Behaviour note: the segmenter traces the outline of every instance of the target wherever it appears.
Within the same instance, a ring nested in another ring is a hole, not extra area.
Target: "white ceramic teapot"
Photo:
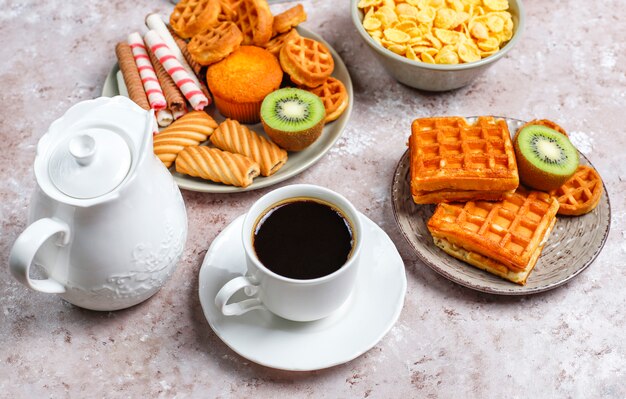
[[[34,169],[38,186],[30,205],[29,226],[17,239],[10,253],[10,270],[20,282],[37,291],[57,294],[74,305],[95,310],[117,310],[138,304],[153,295],[171,275],[183,251],[187,233],[187,218],[182,196],[170,173],[153,153],[153,112],[144,110],[127,98],[119,96],[112,98],[100,98],[79,103],[68,110],[63,117],[54,122],[38,143]],[[42,266],[48,279],[33,279],[28,275],[32,263]]]

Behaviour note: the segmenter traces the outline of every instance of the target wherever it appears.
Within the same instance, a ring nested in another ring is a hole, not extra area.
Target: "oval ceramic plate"
[[[335,67],[332,76],[339,80],[345,85],[349,98],[348,107],[338,119],[326,125],[320,138],[305,150],[298,152],[290,152],[287,163],[277,172],[273,175],[268,177],[257,177],[251,185],[245,188],[229,186],[175,173],[173,166],[170,170],[179,187],[192,191],[218,193],[229,193],[254,190],[276,184],[292,177],[304,171],[320,159],[334,144],[340,137],[349,119],[352,110],[353,96],[353,91],[351,79],[348,70],[342,60],[334,49],[318,35],[298,26],[299,33],[303,36],[312,38],[323,43],[330,50],[335,62]],[[102,95],[110,97],[120,94],[117,83],[116,74],[119,69],[117,63],[110,72],[103,85]],[[207,111],[218,123],[224,120],[214,106],[210,106]],[[248,126],[258,133],[264,134],[261,123]]]
[[[409,150],[402,157],[396,169],[392,184],[392,200],[395,219],[403,234],[421,260],[439,274],[461,285],[483,292],[506,295],[524,295],[546,291],[562,285],[580,273],[593,262],[603,247],[609,231],[611,210],[608,195],[605,187],[599,204],[593,211],[585,215],[572,217],[558,215],[556,225],[550,236],[534,269],[530,275],[525,286],[518,285],[476,268],[452,257],[435,245],[426,225],[434,210],[436,205],[418,205],[413,202],[410,189]],[[512,135],[524,122],[515,119],[501,118],[506,120]],[[580,163],[593,166],[584,155],[580,154]],[[473,123],[477,118],[466,118]]]

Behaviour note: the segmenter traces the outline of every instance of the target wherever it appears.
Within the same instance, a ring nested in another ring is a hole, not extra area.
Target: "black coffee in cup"
[[[254,231],[253,244],[256,254],[262,264],[274,273],[289,278],[302,280],[319,278],[333,273],[341,268],[350,257],[354,244],[353,230],[347,217],[338,209],[320,200],[311,198],[293,198],[275,205],[263,214],[257,223]]]

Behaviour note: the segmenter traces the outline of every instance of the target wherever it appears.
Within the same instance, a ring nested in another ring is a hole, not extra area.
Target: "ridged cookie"
[[[253,181],[254,177],[259,176],[259,165],[251,159],[239,154],[235,154],[217,149],[204,146],[192,146],[187,148],[180,152],[176,162],[176,171],[179,173],[201,178],[224,184],[242,187],[248,187]]]
[[[214,119],[203,111],[192,111],[179,118],[173,123],[154,137],[154,154],[169,168],[176,159],[179,153],[187,146],[196,146],[205,141],[214,131],[218,126]]]
[[[287,152],[271,141],[246,127],[235,120],[228,119],[219,125],[211,137],[211,143],[220,149],[243,155],[251,158],[260,165],[260,172],[262,176],[269,176],[273,174],[281,168],[286,163],[288,156]]]

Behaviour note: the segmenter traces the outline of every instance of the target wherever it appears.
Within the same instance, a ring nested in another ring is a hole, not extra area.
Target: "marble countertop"
[[[105,78],[115,60],[113,44],[143,26],[143,17],[152,10],[168,15],[172,6],[167,1],[18,1],[6,2],[0,15],[2,104],[0,131],[5,159],[0,170],[0,250],[6,267],[0,268],[0,397],[170,397],[375,397],[519,397],[626,398],[626,232],[626,165],[624,158],[626,115],[626,25],[618,19],[619,0],[591,3],[583,0],[551,2],[526,1],[527,28],[516,48],[469,87],[442,94],[425,93],[402,86],[388,76],[358,36],[349,17],[349,1],[315,0],[302,1],[310,17],[304,26],[321,34],[339,53],[351,72],[355,94],[353,115],[341,139],[319,163],[281,185],[311,181],[341,192],[391,236],[405,262],[408,285],[404,307],[397,324],[373,349],[346,364],[314,372],[284,372],[257,365],[235,354],[213,333],[203,315],[198,298],[198,271],[210,243],[231,221],[271,188],[229,196],[183,191],[189,217],[189,234],[182,260],[168,283],[151,299],[135,307],[117,312],[92,312],[72,306],[57,297],[28,290],[9,275],[7,258],[12,244],[26,226],[28,204],[35,184],[32,168],[37,142],[50,124],[75,102],[99,96]],[[545,118],[557,121],[569,131],[572,140],[599,170],[609,191],[612,207],[611,229],[606,245],[592,266],[561,288],[528,297],[500,297],[472,291],[446,280],[421,263],[404,240],[393,218],[390,200],[390,185],[394,168],[402,155],[413,118],[438,115],[499,115],[522,119]]]

